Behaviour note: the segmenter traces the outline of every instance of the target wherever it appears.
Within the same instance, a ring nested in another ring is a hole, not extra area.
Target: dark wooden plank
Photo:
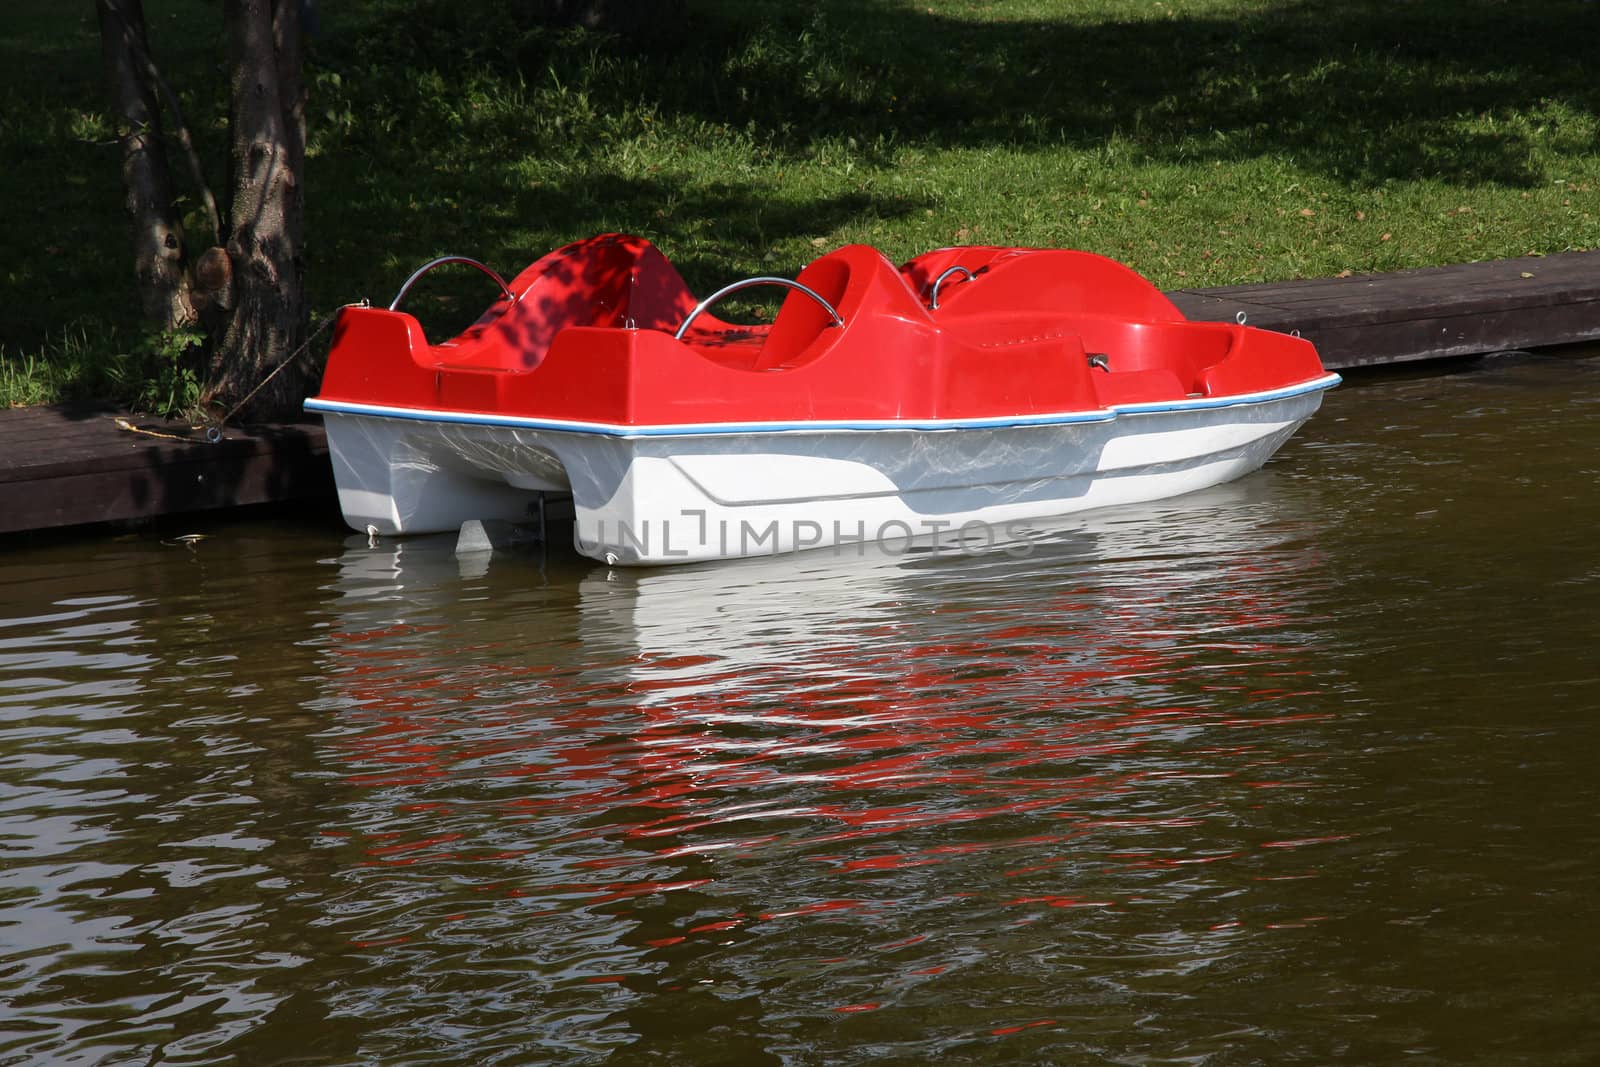
[[[320,423],[309,422],[251,429],[228,429],[222,442],[173,440],[123,431],[102,414],[90,419],[59,409],[25,409],[0,413],[0,534],[91,523],[144,519],[210,509],[331,497],[333,487],[325,435]],[[184,425],[139,421],[163,432],[189,432]]]
[[[257,452],[273,450],[278,439],[309,435],[320,440],[322,431],[318,423],[287,424],[257,430],[224,429],[222,440],[212,445],[202,432],[183,424],[149,420],[128,420],[133,427],[154,432],[133,432],[119,427],[111,416],[82,421],[51,413],[50,409],[20,409],[0,413],[0,481],[23,476],[30,469],[78,462],[101,456],[108,463],[131,467],[142,466],[150,449],[174,455],[190,448],[218,448],[231,453],[243,449]]]
[[[81,441],[94,436],[97,428],[90,425],[90,420],[71,420],[55,417],[42,418],[31,413],[44,409],[27,408],[8,411],[0,418],[0,441],[9,446],[24,448],[41,446],[48,442]]]
[[[1398,272],[1393,274],[1314,279],[1179,292],[1202,293],[1221,299],[1242,299],[1272,305],[1321,300],[1335,294],[1340,299],[1358,299],[1374,306],[1408,310],[1419,302],[1466,300],[1501,301],[1514,305],[1590,300],[1600,297],[1600,253],[1566,253],[1559,257],[1537,257]]]
[[[34,457],[47,454],[62,447],[110,449],[119,443],[132,444],[140,439],[140,435],[129,434],[117,428],[112,413],[80,414],[66,410],[45,407],[8,410],[0,414],[0,447],[4,447],[5,463],[30,462]],[[160,428],[169,432],[173,429],[163,422]]]
[[[1230,321],[1243,311],[1249,324],[1285,332],[1297,330],[1316,344],[1325,364],[1332,369],[1479,354],[1518,348],[1549,347],[1600,340],[1600,250],[1423,269],[1386,274],[1177,291],[1167,294],[1189,318],[1206,321]]]
[[[228,439],[212,444],[203,441],[183,442],[119,435],[115,440],[93,439],[58,443],[48,448],[32,448],[20,455],[13,453],[8,462],[0,463],[0,482],[34,480],[47,475],[72,473],[89,466],[105,469],[136,470],[147,468],[154,462],[181,462],[209,453],[232,460],[248,457],[269,455],[277,449],[273,441],[258,438]]]
[[[1486,314],[1442,315],[1403,322],[1327,327],[1302,332],[1317,346],[1331,370],[1487,354],[1500,351],[1540,348],[1600,339],[1600,323],[1596,319],[1597,309],[1570,304],[1536,320],[1517,310]]]

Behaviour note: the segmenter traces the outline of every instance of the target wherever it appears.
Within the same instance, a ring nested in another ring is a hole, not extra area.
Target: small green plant
[[[159,330],[146,335],[112,373],[126,388],[134,411],[172,418],[191,414],[198,408],[201,385],[200,363],[203,352],[204,334],[195,329]]]

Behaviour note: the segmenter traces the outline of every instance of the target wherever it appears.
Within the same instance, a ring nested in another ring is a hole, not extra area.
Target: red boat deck
[[[1304,385],[1326,377],[1310,343],[1281,333],[1228,323],[1191,322],[1149,282],[1119,262],[1081,251],[972,246],[928,252],[898,267],[869,245],[847,245],[814,260],[794,280],[757,277],[736,284],[794,286],[769,329],[738,328],[702,313],[730,288],[699,303],[662,252],[635,235],[605,234],[560,247],[524,270],[471,328],[447,342],[430,344],[416,318],[394,309],[355,307],[341,313],[319,392],[306,404],[310,410],[437,411],[626,427],[878,421],[893,423],[1050,416],[1056,413],[1102,411],[1110,404],[1157,404],[1255,394]],[[960,276],[939,301],[933,295],[938,283]],[[727,345],[730,329],[754,343]]]
[[[1325,366],[1336,370],[1600,341],[1600,250],[1364,276],[1170,292],[1168,296],[1192,319],[1230,322],[1243,310],[1251,325],[1286,331],[1297,329],[1317,345]],[[176,440],[118,430],[112,412],[32,408],[0,412],[0,534],[104,522],[135,520],[250,504],[332,499],[332,479],[322,427],[313,421],[229,433],[222,443]],[[138,425],[177,436],[189,434],[186,426],[137,420]]]

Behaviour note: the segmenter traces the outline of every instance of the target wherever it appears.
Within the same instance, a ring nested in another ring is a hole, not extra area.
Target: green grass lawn
[[[443,252],[475,255],[509,274],[556,245],[608,229],[639,233],[659,244],[699,292],[750,273],[794,273],[823,248],[864,240],[898,260],[935,246],[969,242],[1081,248],[1118,258],[1168,288],[1371,271],[1600,247],[1600,13],[1587,0],[1057,0],[692,0],[680,31],[635,44],[520,24],[512,0],[370,0],[327,5],[310,60],[312,147],[307,179],[313,317],[361,295],[386,302],[413,266]],[[97,29],[89,4],[12,0],[0,10],[0,158],[7,237],[0,319],[0,401],[34,402],[77,393],[138,396],[141,341],[117,162],[99,82]],[[155,55],[177,87],[219,183],[223,148],[218,7],[206,0],[145,0]],[[418,301],[435,333],[469,320],[493,294],[480,277],[442,272]]]

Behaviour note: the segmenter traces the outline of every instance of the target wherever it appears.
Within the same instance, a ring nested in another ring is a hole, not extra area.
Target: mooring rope
[[[136,426],[124,417],[115,417],[113,421],[117,428],[129,432],[165,439],[190,442],[196,440],[190,436],[169,433]]]
[[[369,306],[369,301],[363,300],[343,305],[324,317],[317,327],[295,351],[267,375],[229,411],[214,423],[207,426],[206,435],[208,439],[214,442],[221,439],[221,428],[249,403],[251,399],[310,347],[313,341],[337,319],[339,312],[346,308]]]
[[[215,421],[205,425],[205,439],[213,444],[222,440],[222,427],[247,405],[249,401],[280,373],[298,359],[345,308],[370,306],[369,300],[362,300],[343,305],[324,317],[314,330],[294,352],[268,374],[224,415]],[[115,417],[113,421],[120,430],[168,440],[195,442],[196,438],[187,435],[170,433],[137,426],[125,417]],[[190,428],[198,430],[202,427],[196,426]]]
[[[220,419],[205,426],[205,440],[214,444],[222,441],[222,428],[248,403],[289,365],[299,358],[310,347],[310,343],[320,337],[346,307],[372,307],[369,301],[361,299],[350,304],[342,304],[324,317],[303,344],[278,365]],[[147,437],[159,437],[170,442],[198,442],[198,439],[185,434],[167,434],[161,430],[154,430],[135,425],[121,416],[113,419],[119,430],[127,430],[132,434],[143,434]],[[198,426],[188,428],[198,430]]]

